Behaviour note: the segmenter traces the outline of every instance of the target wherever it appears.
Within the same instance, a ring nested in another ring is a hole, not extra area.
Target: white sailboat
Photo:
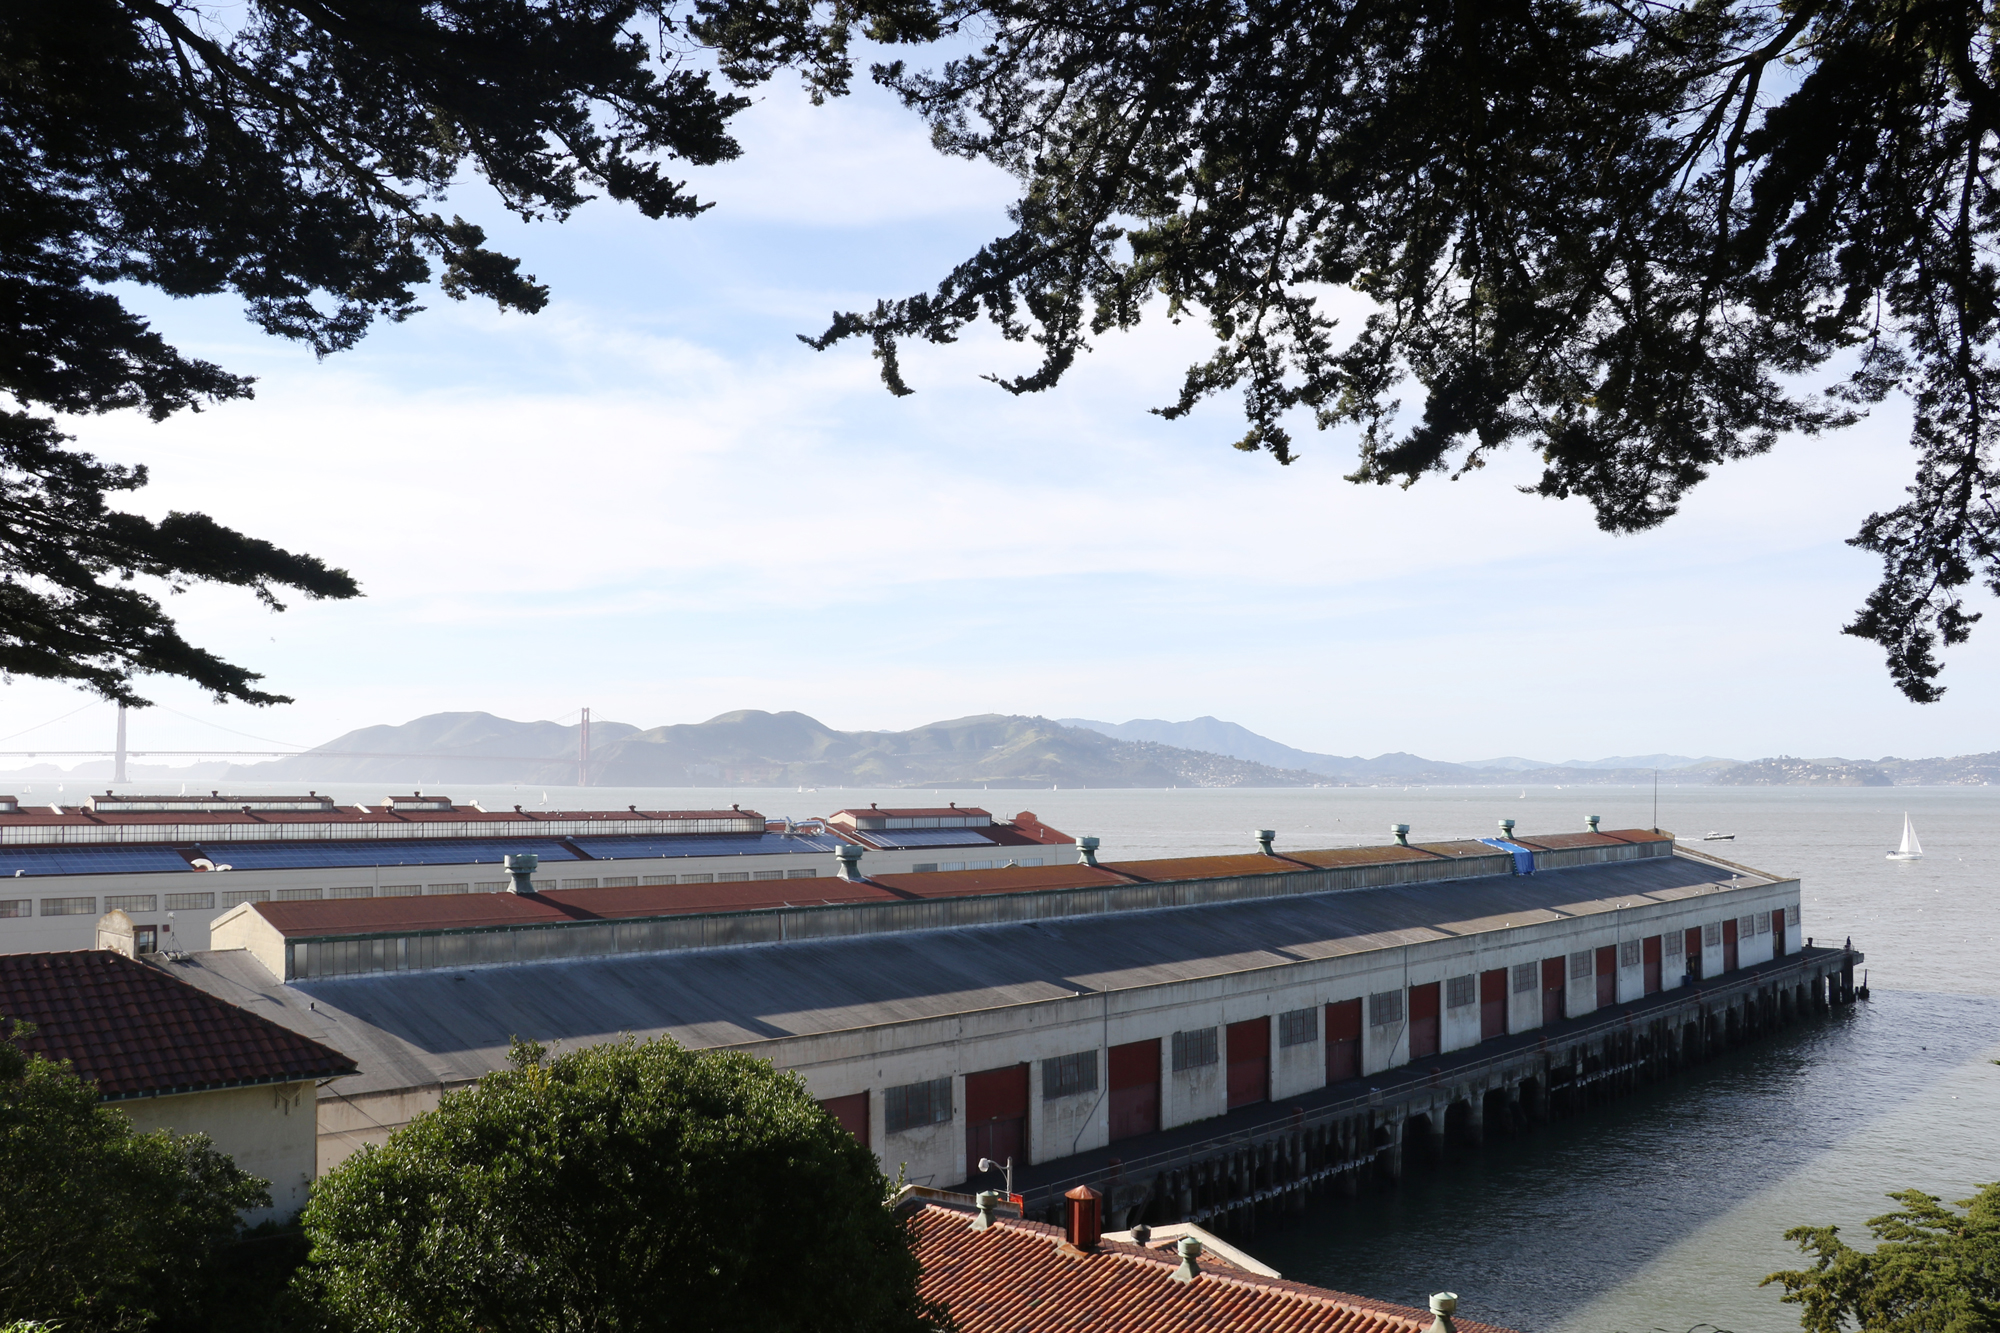
[[[1902,840],[1898,849],[1887,854],[1887,859],[1903,861],[1910,861],[1922,859],[1923,851],[1910,819],[1906,811]]]

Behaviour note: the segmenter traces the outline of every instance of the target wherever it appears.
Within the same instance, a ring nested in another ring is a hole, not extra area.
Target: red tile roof
[[[1193,1283],[1170,1281],[1178,1263],[1174,1257],[1108,1240],[1094,1254],[1076,1255],[1057,1251],[1063,1233],[1056,1227],[1006,1218],[984,1231],[970,1231],[968,1212],[930,1203],[911,1216],[922,1270],[921,1293],[946,1303],[961,1333],[1071,1333],[1075,1330],[1102,1329],[1125,1333],[1190,1333],[1195,1330],[1271,1333],[1422,1333],[1432,1325],[1431,1313],[1206,1263]],[[1507,1333],[1493,1326],[1455,1318],[1459,1333]]]
[[[686,885],[652,885],[566,890],[551,894],[518,895],[508,892],[340,900],[263,902],[250,906],[287,937],[466,929],[575,920],[625,919],[652,916],[740,911],[834,903],[891,901],[906,896],[874,885],[821,876],[806,880],[760,881]]]
[[[1138,861],[1100,862],[1105,868],[1135,879],[1150,881],[1217,878],[1250,875],[1294,873],[1311,868],[1300,861],[1259,853],[1167,858]]]
[[[1129,879],[1106,870],[1081,864],[1035,867],[998,867],[987,870],[948,871],[870,876],[870,882],[891,888],[906,896],[926,898],[1121,885],[1132,883]]]
[[[69,1063],[76,1074],[95,1083],[107,1099],[329,1077],[357,1072],[354,1060],[274,1022],[184,983],[158,967],[105,950],[0,955],[0,1017],[35,1024],[35,1034],[18,1040],[23,1048]]]

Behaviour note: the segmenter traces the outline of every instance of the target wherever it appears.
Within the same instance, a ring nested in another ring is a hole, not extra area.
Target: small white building
[[[303,1207],[317,1171],[317,1093],[331,1080],[354,1074],[356,1062],[338,1051],[176,978],[173,965],[137,960],[110,949],[0,956],[0,1016],[34,1024],[34,1034],[14,1038],[24,1049],[69,1063],[76,1074],[95,1084],[103,1100],[126,1114],[139,1132],[204,1133],[243,1170],[268,1182],[272,1206],[246,1214],[246,1223],[289,1218]]]

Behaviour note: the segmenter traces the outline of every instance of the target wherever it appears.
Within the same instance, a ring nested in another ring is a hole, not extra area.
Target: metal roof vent
[[[1455,1293],[1443,1292],[1431,1295],[1429,1299],[1429,1307],[1435,1317],[1426,1333],[1455,1333],[1453,1318],[1458,1298]]]
[[[1411,825],[1400,823],[1391,826],[1391,831],[1395,838],[1397,846],[1409,846],[1408,837]]]
[[[861,876],[859,868],[864,848],[850,844],[841,844],[834,848],[837,874],[841,878],[849,880],[859,880]]]
[[[1086,1185],[1080,1185],[1065,1193],[1065,1239],[1068,1246],[1076,1251],[1090,1252],[1097,1250],[1102,1234],[1102,1195]]]
[[[1184,1235],[1179,1240],[1176,1247],[1181,1261],[1180,1265],[1168,1280],[1185,1283],[1195,1281],[1199,1275],[1197,1261],[1202,1251],[1202,1242],[1192,1235]]]
[[[1100,845],[1100,839],[1095,836],[1078,837],[1077,843],[1080,863],[1094,868],[1098,865],[1097,858],[1097,852]]]
[[[1588,831],[1594,834],[1599,832],[1600,816],[1594,814],[1586,817],[1586,822],[1588,827]]]
[[[1514,819],[1509,818],[1498,821],[1502,839],[1513,839],[1516,823]]]
[[[1260,852],[1267,856],[1275,856],[1273,845],[1276,835],[1276,831],[1271,829],[1260,829],[1255,832],[1255,836]]]
[[[504,867],[511,880],[509,892],[526,895],[535,893],[532,877],[539,864],[539,856],[533,853],[507,854],[504,859]]]
[[[1001,1196],[997,1191],[988,1190],[979,1192],[975,1197],[977,1211],[974,1219],[967,1229],[978,1231],[993,1227],[997,1221],[997,1206]]]

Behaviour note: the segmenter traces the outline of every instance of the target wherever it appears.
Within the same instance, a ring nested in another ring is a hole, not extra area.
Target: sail
[[[1898,851],[1899,856],[1923,856],[1921,845],[1914,831],[1913,825],[1907,813],[1906,814],[1903,835]]]

